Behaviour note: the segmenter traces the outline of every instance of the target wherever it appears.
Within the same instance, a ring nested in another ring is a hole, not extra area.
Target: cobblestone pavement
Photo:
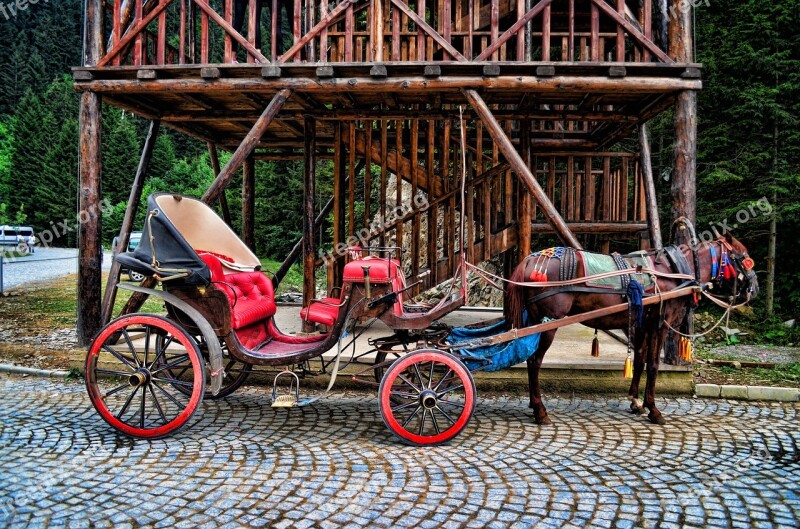
[[[8,377],[0,378],[0,509],[0,525],[12,527],[437,527],[798,527],[800,523],[800,437],[797,404],[675,399],[660,401],[669,425],[659,428],[629,413],[623,399],[547,398],[554,427],[535,426],[523,399],[497,397],[480,399],[472,424],[449,446],[423,449],[398,445],[382,424],[374,397],[367,394],[336,395],[308,409],[271,410],[265,389],[247,388],[223,401],[205,401],[194,425],[171,439],[150,442],[135,441],[116,435],[94,412],[81,384]]]

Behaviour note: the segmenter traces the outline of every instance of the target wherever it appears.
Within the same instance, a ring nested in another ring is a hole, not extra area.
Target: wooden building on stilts
[[[304,160],[304,236],[286,262],[303,261],[306,301],[316,297],[315,270],[325,266],[329,289],[341,283],[341,261],[321,259],[317,248],[345,244],[364,228],[373,242],[409,247],[402,259],[413,275],[424,274],[421,290],[451,278],[459,260],[458,224],[464,214],[467,258],[475,264],[502,254],[508,270],[530,251],[534,234],[554,233],[566,246],[581,248],[587,241],[607,252],[610,237],[638,239],[643,247],[662,245],[645,122],[668,109],[674,109],[676,138],[672,193],[672,216],[694,218],[696,131],[696,92],[701,88],[700,67],[692,61],[691,12],[675,0],[326,0],[86,0],[85,64],[72,72],[80,94],[80,210],[85,221],[80,228],[78,336],[86,344],[111,316],[115,288],[101,296],[101,104],[114,105],[151,121],[120,236],[123,247],[130,233],[159,127],[164,126],[207,143],[217,177],[202,197],[228,217],[225,191],[237,171],[243,171],[241,236],[252,246],[256,222],[254,167],[261,160]],[[332,160],[333,196],[320,202],[314,191],[318,161]],[[614,151],[621,139],[639,136],[640,152]],[[393,219],[387,211],[405,200],[405,215]],[[332,210],[334,223],[330,231],[316,229]],[[134,294],[124,310],[135,311],[143,300]],[[216,154],[222,149],[233,154],[222,168]],[[461,171],[465,173],[466,200],[461,204]],[[113,267],[108,285],[116,284],[120,269]],[[361,197],[363,208],[355,208],[356,197]],[[461,128],[466,136],[462,155]],[[387,221],[375,228],[376,217]]]

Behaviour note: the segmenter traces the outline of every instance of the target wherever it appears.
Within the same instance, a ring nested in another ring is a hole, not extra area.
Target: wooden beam
[[[402,0],[390,0],[394,5],[414,22],[420,29],[426,33],[446,51],[458,61],[468,61],[465,57],[434,29],[421,17],[415,12]]]
[[[245,159],[243,170],[242,199],[242,213],[241,230],[243,242],[251,251],[255,252],[255,161],[252,154]],[[220,196],[225,196],[223,192]]]
[[[531,226],[532,220],[532,212],[531,195],[525,190],[520,188],[518,192],[519,209],[518,222],[517,259],[520,263],[531,254],[532,236]],[[527,120],[520,121],[520,139],[523,162],[529,167],[531,167],[532,155],[531,149],[530,134],[531,122]]]
[[[79,232],[78,278],[77,291],[78,300],[77,331],[78,342],[82,345],[88,345],[102,327],[101,298],[102,241],[101,182],[102,167],[101,124],[101,100],[98,94],[89,92],[83,94],[81,98],[79,119],[80,127],[80,142],[79,211],[80,215]]]
[[[456,91],[466,89],[490,89],[499,94],[506,92],[517,93],[528,91],[551,95],[583,95],[588,92],[628,93],[632,95],[655,94],[685,90],[698,90],[702,88],[702,80],[689,78],[653,77],[629,75],[623,78],[608,78],[606,69],[606,77],[595,77],[560,75],[551,77],[541,77],[526,75],[485,78],[468,75],[427,78],[423,76],[391,77],[386,79],[365,77],[320,79],[305,77],[270,79],[260,78],[220,78],[211,83],[199,78],[149,80],[133,82],[123,79],[107,79],[76,83],[75,88],[79,91],[94,91],[100,93],[150,94],[167,92],[177,94],[184,92],[200,93],[257,92],[269,94],[277,90],[284,89],[311,94],[401,94],[407,97],[438,91]]]
[[[694,223],[696,219],[696,175],[697,93],[693,91],[683,91],[678,96],[675,106],[675,148],[674,153],[675,159],[671,184],[672,198],[672,210],[671,218],[673,222],[680,217],[685,217]],[[689,241],[687,230],[678,232],[678,237],[671,242],[675,244],[681,244]]]
[[[656,248],[663,248],[657,199],[651,163],[651,155],[648,134],[646,124],[639,125],[640,158],[645,194],[647,216],[649,235],[651,247]]]
[[[528,189],[543,211],[544,215],[564,244],[582,250],[581,244],[568,228],[564,220],[549,199],[530,170],[524,162],[483,99],[475,90],[463,90],[464,94],[484,124],[500,150],[520,179]]]
[[[276,61],[279,65],[286,62],[301,50],[305,45],[335,22],[337,18],[343,14],[357,0],[344,0],[337,5],[332,11],[324,16],[315,26],[299,39],[282,55]],[[321,49],[321,53],[323,57],[327,56],[326,50]],[[273,51],[276,49],[273,44]]]
[[[117,247],[113,249],[115,255],[126,251],[128,247],[130,236],[135,218],[138,211],[145,179],[151,161],[154,148],[160,129],[160,120],[151,121],[141,154],[139,164],[132,185],[127,206],[119,234]],[[110,321],[112,314],[117,292],[117,285],[119,281],[121,265],[115,259],[112,263],[107,281],[106,288],[102,304],[102,324],[106,325]]]
[[[264,133],[292,93],[290,89],[283,89],[277,93],[239,146],[201,199],[207,204],[211,204],[219,199],[219,195],[223,193],[235,172],[253,151]]]
[[[315,266],[316,256],[315,231],[315,188],[316,148],[315,144],[316,134],[316,121],[310,117],[304,121],[305,137],[303,221],[303,305],[308,307],[316,296]],[[312,322],[304,321],[303,328],[306,333],[313,330],[315,326]]]
[[[207,142],[207,145],[209,152],[210,161],[215,178],[220,174],[220,166],[216,144],[212,142]],[[231,219],[226,193],[222,192],[219,196],[219,204],[222,217],[226,224],[231,225]]]

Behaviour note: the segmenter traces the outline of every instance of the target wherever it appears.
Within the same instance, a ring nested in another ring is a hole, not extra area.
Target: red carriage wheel
[[[384,424],[405,443],[417,446],[426,446],[444,443],[454,438],[467,426],[475,407],[475,385],[471,374],[464,364],[451,354],[437,350],[420,350],[409,354],[397,360],[388,368],[379,388],[379,405]]]
[[[115,319],[103,328],[90,347],[85,366],[86,386],[93,405],[104,420],[117,430],[132,437],[153,439],[170,435],[186,425],[197,409],[202,400],[205,388],[205,373],[199,350],[193,338],[173,322],[161,316],[142,314],[131,314]],[[175,391],[177,386],[186,391]],[[102,388],[98,379],[104,380]]]

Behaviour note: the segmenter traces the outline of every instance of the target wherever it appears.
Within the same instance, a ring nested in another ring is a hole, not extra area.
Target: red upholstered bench
[[[395,259],[390,259],[373,256],[368,256],[348,262],[344,267],[343,278],[345,282],[358,283],[364,283],[364,266],[370,266],[369,273],[371,284],[392,284],[395,291],[401,290],[405,285],[405,279],[400,262]],[[304,321],[308,321],[328,326],[333,326],[339,314],[339,309],[343,299],[327,297],[313,301],[308,307],[301,309],[301,317]],[[402,311],[402,298],[400,297],[401,303],[395,305],[395,312]]]
[[[224,291],[228,297],[232,314],[232,329],[237,330],[257,322],[265,320],[275,315],[277,311],[272,281],[261,272],[237,272],[225,275],[220,259],[216,256],[208,253],[199,253],[200,257],[210,269],[212,282],[218,284],[220,289]]]

